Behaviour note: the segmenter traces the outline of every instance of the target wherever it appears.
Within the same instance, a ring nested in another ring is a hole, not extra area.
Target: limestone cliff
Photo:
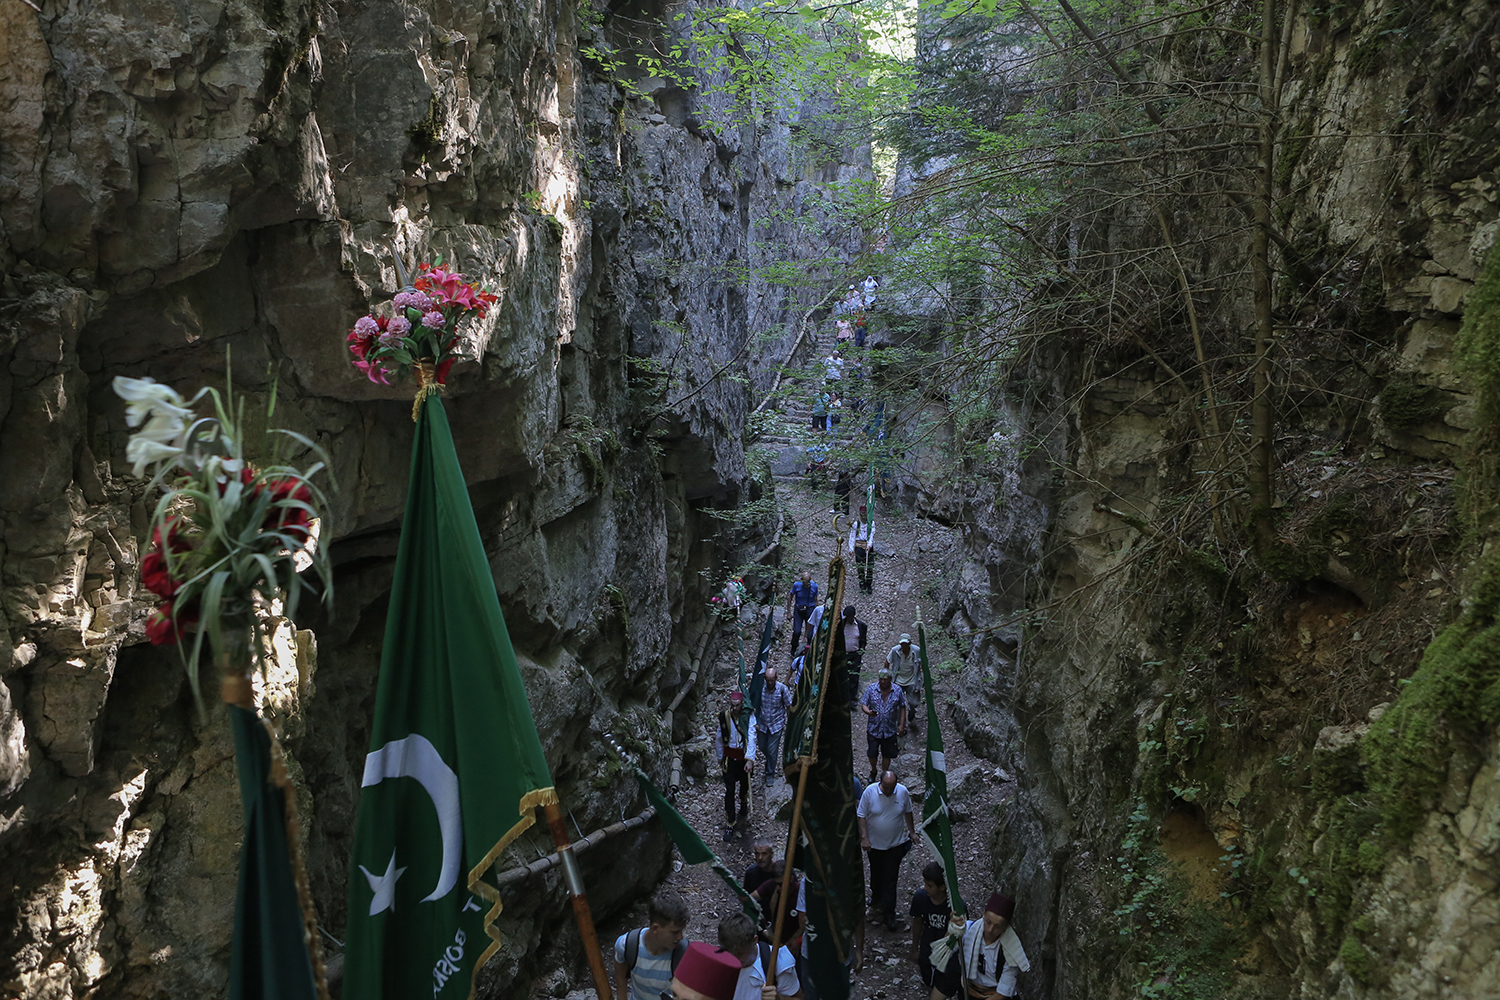
[[[1492,100],[1496,13],[1491,4],[1372,4],[1301,10],[1290,28],[1285,135],[1275,166],[1281,196],[1275,223],[1288,242],[1276,280],[1275,540],[1257,550],[1235,523],[1216,534],[1202,476],[1225,461],[1193,426],[1198,393],[1177,375],[1192,363],[1185,317],[1157,330],[1156,355],[1137,337],[1074,329],[1034,352],[1009,385],[998,419],[960,443],[967,474],[920,500],[927,513],[964,526],[971,560],[991,586],[948,590],[944,616],[968,651],[964,693],[952,715],[971,746],[1017,772],[1021,790],[999,816],[993,851],[998,882],[1018,889],[1022,937],[1043,956],[1023,988],[1028,997],[1472,997],[1500,995],[1500,918],[1492,895],[1500,875],[1500,798],[1495,659],[1486,643],[1494,612],[1494,236],[1500,211]],[[1246,258],[1191,251],[1192,278],[1224,297],[1246,286]],[[1246,292],[1223,333],[1243,353],[1254,319]],[[1204,199],[1183,220],[1206,227],[1216,209]]]
[[[648,759],[671,739],[658,720],[711,624],[703,606],[730,554],[709,511],[754,490],[738,437],[760,372],[752,338],[779,343],[798,294],[732,274],[753,254],[805,255],[830,197],[817,178],[863,175],[868,155],[805,163],[791,150],[787,120],[765,119],[733,135],[700,127],[685,93],[656,87],[654,98],[631,97],[579,54],[581,43],[637,41],[659,10],[619,18],[546,0],[501,6],[420,2],[110,2],[82,5],[53,1],[0,7],[0,519],[0,855],[6,857],[0,980],[7,996],[216,996],[224,987],[240,813],[224,719],[196,720],[175,654],[142,643],[148,603],[136,582],[150,499],[122,462],[127,433],[110,378],[144,374],[185,389],[222,380],[227,353],[253,408],[279,383],[278,419],[328,448],[338,486],[330,516],[338,604],[279,632],[275,705],[300,782],[312,882],[327,930],[340,937],[350,838],[411,440],[409,392],[365,383],[348,365],[342,338],[352,319],[397,288],[393,252],[410,263],[440,255],[501,293],[499,307],[472,333],[477,362],[456,368],[445,400],[552,771],[578,822],[589,829],[634,806],[632,789],[609,779],[597,735],[610,727],[637,734]],[[485,990],[520,989],[538,969],[564,957],[563,893],[540,881],[506,898],[505,949],[486,971]],[[633,865],[585,857],[599,913],[652,885],[668,855],[659,832],[610,846]]]

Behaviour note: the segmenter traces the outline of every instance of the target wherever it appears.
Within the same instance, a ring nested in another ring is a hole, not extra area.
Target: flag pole
[[[767,981],[774,984],[777,973],[778,952],[782,944],[787,909],[786,905],[793,873],[792,861],[795,853],[811,759],[804,757],[799,759],[799,777],[793,807],[781,889],[771,945],[770,968],[767,973]]]
[[[593,977],[598,1000],[614,1000],[580,870],[564,824],[559,803],[555,800],[545,803],[544,812],[560,857],[565,881],[571,896],[580,935]]]
[[[795,854],[810,767],[816,758],[823,706],[826,700],[833,655],[833,630],[837,625],[830,623],[829,638],[823,657],[822,681],[819,688],[818,703],[814,718],[811,756],[803,756],[798,759],[799,770],[798,785],[793,804],[781,891],[771,945],[770,968],[767,972],[767,982],[774,985],[786,914],[786,903],[793,871],[792,861]],[[842,600],[845,570],[842,553],[842,537],[839,532],[839,519],[845,515],[836,513],[833,519],[835,555],[830,565],[830,571],[838,569],[838,579],[834,596],[834,613],[838,614],[838,607]],[[814,632],[814,644],[818,637]]]

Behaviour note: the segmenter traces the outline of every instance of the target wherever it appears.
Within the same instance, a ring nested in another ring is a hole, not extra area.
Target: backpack
[[[625,964],[627,978],[631,975],[638,961],[641,938],[646,928],[638,928],[626,934],[625,949]],[[670,965],[674,974],[688,947],[688,941],[682,940],[672,949]]]

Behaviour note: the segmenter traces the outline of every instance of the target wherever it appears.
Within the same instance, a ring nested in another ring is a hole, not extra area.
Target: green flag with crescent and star
[[[421,402],[410,468],[410,479],[385,630],[369,754],[365,762],[349,879],[349,913],[343,995],[363,1000],[471,997],[476,972],[499,948],[500,895],[490,870],[505,847],[535,822],[535,808],[556,800],[442,404],[435,395]]]
[[[953,913],[962,915],[967,912],[959,890],[948,801],[945,754],[927,655],[927,645],[924,626],[918,622],[919,655],[926,698],[927,724],[927,740],[922,817],[919,830],[926,845],[942,862],[948,894]]]

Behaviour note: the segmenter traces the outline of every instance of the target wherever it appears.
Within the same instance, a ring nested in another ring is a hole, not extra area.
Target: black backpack
[[[638,928],[627,933],[625,943],[625,965],[627,977],[632,974],[637,964],[639,955],[641,938],[646,928]],[[682,940],[672,949],[670,966],[674,974],[689,945],[686,940]]]

